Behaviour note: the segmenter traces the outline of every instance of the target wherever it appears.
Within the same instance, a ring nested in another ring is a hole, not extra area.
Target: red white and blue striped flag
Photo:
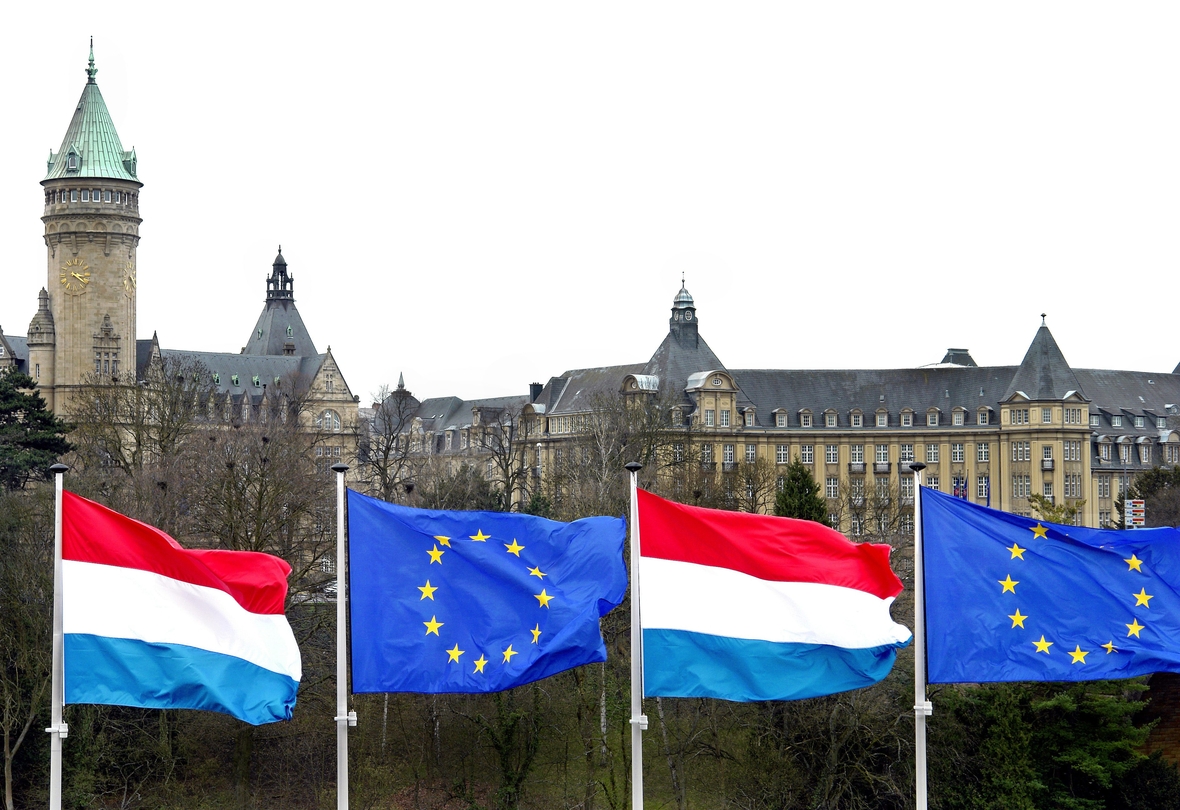
[[[811,521],[700,508],[673,503],[639,489],[640,565],[640,612],[643,640],[643,689],[646,696],[711,697],[737,701],[797,699],[825,695],[870,685],[883,679],[891,669],[898,649],[907,645],[913,634],[890,617],[890,606],[903,585],[889,567],[889,545],[854,544],[832,529]]]
[[[290,568],[285,561],[264,553],[184,549],[164,532],[65,491],[62,506],[62,570],[65,703],[89,703],[154,708],[189,708],[225,712],[254,725],[291,718],[301,673],[300,653],[283,611]]]

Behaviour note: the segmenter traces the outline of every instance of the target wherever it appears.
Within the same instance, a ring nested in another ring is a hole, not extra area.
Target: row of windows
[[[76,189],[69,189],[51,190],[46,193],[46,204],[77,202],[109,203],[132,206],[136,204],[138,195],[134,193],[108,189]]]
[[[1132,464],[1132,444],[1120,444],[1119,449],[1119,461],[1123,464]],[[1152,463],[1152,446],[1148,444],[1139,444],[1139,463],[1148,464]],[[1110,461],[1112,444],[1108,442],[1103,442],[1098,445],[1099,451],[1099,456],[1102,461]],[[1169,449],[1169,456],[1176,457],[1176,452]]]
[[[839,428],[838,413],[831,411],[821,413],[823,428]],[[941,411],[932,408],[925,414],[925,425],[931,427],[938,427],[941,423]],[[900,413],[898,423],[902,427],[913,427],[915,423],[915,413],[907,410]],[[864,427],[866,423],[864,416],[860,411],[852,411],[849,416],[849,425],[854,428]],[[873,414],[873,422],[876,427],[889,427],[889,412],[879,411]],[[806,410],[799,413],[799,427],[810,428],[815,426],[812,413]],[[962,426],[966,424],[966,411],[959,409],[951,413],[951,425]],[[990,424],[990,410],[981,408],[977,413],[975,424],[986,425]],[[788,427],[788,415],[785,411],[775,412],[775,427]]]
[[[1141,429],[1146,427],[1147,417],[1140,415],[1136,415],[1132,417],[1129,423],[1125,420],[1123,415],[1117,414],[1112,414],[1108,416],[1110,426],[1118,428],[1126,426],[1133,426]],[[1094,428],[1101,428],[1101,414],[1090,414],[1090,426]],[[1157,429],[1167,429],[1167,416],[1157,416],[1155,419],[1155,425]]]
[[[875,463],[889,463],[889,444],[884,444],[872,445]],[[902,464],[915,462],[914,444],[900,444],[899,449],[899,460]],[[850,463],[865,463],[865,446],[861,444],[850,445]],[[951,443],[951,462],[964,463],[966,455],[964,443]],[[785,464],[790,462],[790,445],[780,444],[776,446],[775,456],[776,463]],[[925,447],[926,463],[940,463],[940,445],[930,444]],[[825,463],[836,464],[839,460],[839,445],[829,444],[825,446]],[[976,446],[976,462],[986,462],[990,461],[990,445],[982,443]],[[806,464],[814,463],[813,445],[800,445],[800,460]],[[747,460],[753,460],[753,455],[756,445],[747,445]]]

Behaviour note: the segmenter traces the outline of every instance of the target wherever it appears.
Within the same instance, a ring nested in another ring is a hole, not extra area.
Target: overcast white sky
[[[569,368],[645,361],[663,337],[682,271],[699,310],[702,334],[729,368],[901,367],[937,362],[948,346],[967,347],[981,366],[1019,363],[1044,313],[1071,365],[1171,371],[1180,359],[1174,298],[1180,214],[1180,3],[812,3],[482,2],[352,4],[156,3],[21,5],[6,12],[0,35],[0,72],[6,85],[0,152],[6,156],[0,196],[0,327],[23,336],[47,277],[40,218],[46,155],[59,146],[84,82],[89,35],[94,35],[98,80],[124,146],[138,150],[143,223],[138,257],[140,338],[157,331],[165,348],[237,351],[246,342],[265,298],[265,280],[279,242],[294,277],[298,307],[320,351],[330,345],[361,402],[401,372],[417,397],[514,395]]]

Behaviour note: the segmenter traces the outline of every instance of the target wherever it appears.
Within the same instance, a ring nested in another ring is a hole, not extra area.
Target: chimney
[[[535,382],[529,384],[529,391],[530,403],[535,402],[540,395],[543,389],[543,384]]]

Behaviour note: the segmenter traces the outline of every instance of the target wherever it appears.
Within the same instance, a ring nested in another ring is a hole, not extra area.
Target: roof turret
[[[287,263],[282,255],[280,244],[278,253],[272,265],[272,272],[267,280],[267,294],[263,311],[243,351],[244,354],[261,355],[310,356],[318,353],[296,307],[293,292],[293,276],[287,272]]]
[[[101,178],[137,181],[136,170],[137,159],[134,150],[124,150],[95,79],[98,70],[94,65],[92,40],[89,65],[86,70],[87,82],[58,151],[49,153],[46,180],[69,178]]]

